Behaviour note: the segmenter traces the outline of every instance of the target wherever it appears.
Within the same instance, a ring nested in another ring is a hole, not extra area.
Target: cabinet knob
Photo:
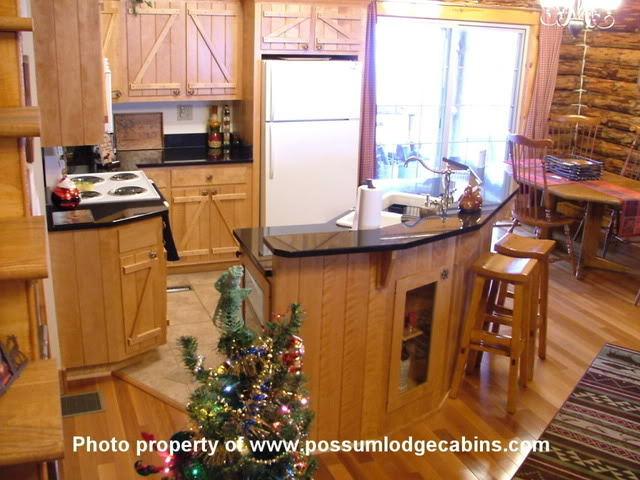
[[[122,96],[122,92],[119,90],[113,90],[112,93],[112,99],[116,100],[120,98]]]
[[[173,88],[172,93],[174,96],[179,96],[181,92],[181,89],[174,89]]]
[[[305,43],[303,44],[301,45],[303,46],[301,46],[303,50],[307,50],[309,49],[309,45]]]
[[[207,196],[209,195],[209,191],[205,190],[204,190],[200,192],[201,194],[201,196]]]
[[[218,190],[215,189],[211,191],[212,196],[213,195],[217,195],[218,194]]]
[[[189,96],[193,96],[195,93],[195,89],[193,88],[188,88],[186,92],[187,95]]]
[[[153,251],[150,251],[149,254],[149,258],[153,260],[156,259],[157,259],[158,255],[157,252]]]
[[[206,177],[206,181],[211,182],[213,180],[213,176],[212,174],[208,174]]]
[[[323,49],[323,45],[321,43],[317,42],[316,43],[316,48],[317,50],[321,50]]]

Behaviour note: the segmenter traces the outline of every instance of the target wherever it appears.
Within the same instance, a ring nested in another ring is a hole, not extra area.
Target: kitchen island
[[[490,249],[494,223],[508,212],[514,192],[509,174],[502,174],[501,180],[484,183],[484,208],[476,214],[460,214],[453,208],[443,217],[436,215],[375,230],[353,231],[338,227],[333,224],[236,230],[249,287],[260,290],[249,303],[248,313],[263,321],[268,312],[285,313],[292,302],[300,302],[307,314],[302,333],[305,344],[304,372],[308,376],[311,403],[316,416],[311,437],[317,439],[352,439],[378,437],[437,410],[447,395],[471,283],[471,266],[478,256]]]
[[[120,200],[102,203],[82,202],[75,210],[64,210],[47,204],[47,214],[62,365],[67,381],[105,375],[141,359],[142,354],[166,343],[166,279],[168,266],[214,269],[216,262],[224,264],[235,261],[237,248],[231,229],[250,224],[250,190],[248,186],[252,160],[250,148],[232,149],[227,158],[211,158],[206,148],[188,147],[156,150],[118,152],[116,168],[106,169],[93,163],[92,159],[77,159],[75,164],[69,166],[69,173],[87,178],[103,176],[107,185],[115,175],[124,171],[142,171],[154,182],[147,187],[154,190],[157,198]],[[110,187],[99,188],[106,197]]]

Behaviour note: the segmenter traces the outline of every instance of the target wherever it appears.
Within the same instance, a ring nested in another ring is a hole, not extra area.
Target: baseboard
[[[126,367],[130,365],[141,361],[147,352],[143,352],[143,353],[127,359],[115,363],[65,369],[61,371],[62,384],[65,392],[70,384],[92,380],[97,380],[110,377],[115,371]]]

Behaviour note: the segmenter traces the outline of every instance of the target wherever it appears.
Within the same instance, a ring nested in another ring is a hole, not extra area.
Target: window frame
[[[378,17],[389,17],[416,18],[438,22],[443,20],[454,21],[474,25],[480,24],[516,28],[524,28],[526,32],[523,42],[523,67],[521,72],[519,100],[517,107],[518,112],[516,126],[518,133],[522,130],[532,102],[539,47],[540,15],[538,10],[522,8],[449,5],[444,3],[427,1],[423,3],[409,3],[402,0],[389,0],[378,3]]]

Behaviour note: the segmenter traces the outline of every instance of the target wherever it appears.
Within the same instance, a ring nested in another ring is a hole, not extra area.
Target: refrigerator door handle
[[[271,137],[271,125],[266,125],[266,133],[265,137],[266,149],[268,155],[269,175],[269,180],[273,180],[275,175],[274,174],[275,169],[274,162],[275,164],[273,153]]]

